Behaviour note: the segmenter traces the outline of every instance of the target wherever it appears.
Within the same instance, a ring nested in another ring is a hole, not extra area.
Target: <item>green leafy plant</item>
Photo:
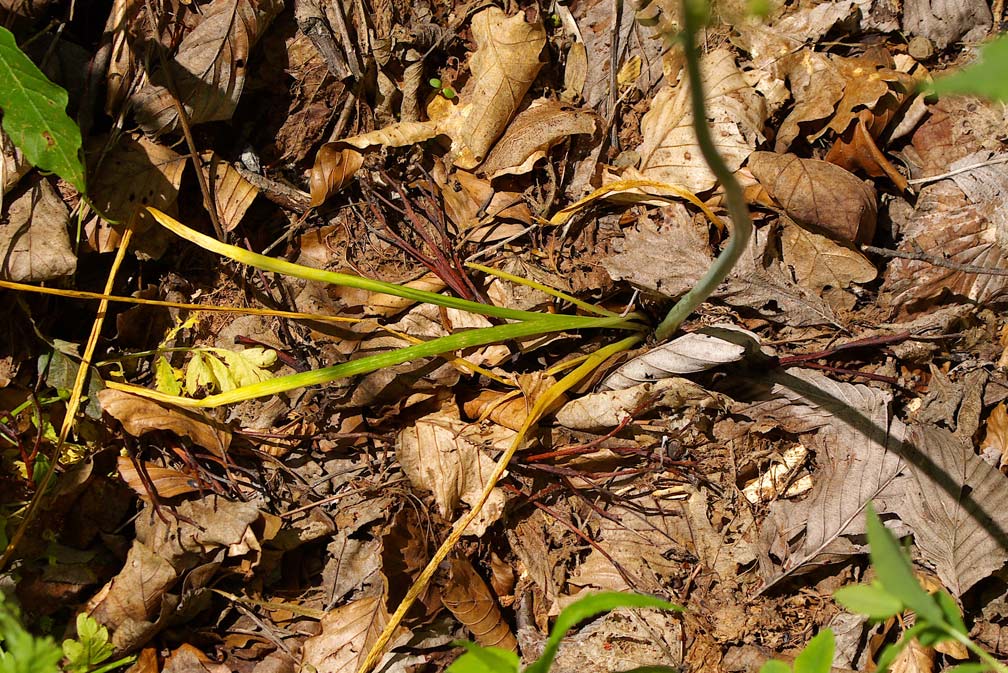
[[[65,112],[68,101],[67,92],[49,80],[18,46],[12,33],[0,26],[0,79],[4,84],[0,88],[0,109],[3,113],[2,126],[15,145],[22,150],[28,161],[39,168],[54,172],[76,188],[81,193],[85,193],[85,173],[79,154],[82,146],[81,134],[77,125]]]
[[[127,657],[99,666],[113,655],[114,648],[110,642],[107,628],[101,625],[89,615],[81,612],[76,618],[77,639],[69,639],[64,641],[62,645],[63,653],[67,662],[64,667],[65,673],[104,673],[132,662],[136,657]]]
[[[63,652],[50,637],[36,637],[25,629],[21,623],[19,612],[16,607],[8,603],[2,593],[0,593],[0,673],[56,673],[60,670],[58,665],[63,656]]]
[[[438,94],[449,100],[454,99],[457,95],[454,89],[450,86],[443,85],[442,81],[436,77],[430,79],[429,82],[430,86],[436,90]]]
[[[1002,34],[982,48],[978,61],[961,70],[939,78],[929,87],[930,92],[938,94],[972,94],[984,97],[994,101],[1008,101],[1008,79],[1005,75],[1008,70],[1008,35]]]
[[[679,611],[681,607],[663,600],[648,596],[616,592],[604,592],[584,597],[571,604],[560,613],[547,640],[544,650],[537,660],[524,669],[524,673],[547,673],[553,663],[562,639],[573,626],[586,619],[619,607],[653,608]],[[471,642],[459,642],[467,651],[448,667],[447,673],[517,673],[521,670],[518,655],[510,651],[493,647],[483,647]],[[675,670],[667,667],[652,666],[647,669],[654,672]]]
[[[915,614],[915,622],[896,643],[891,644],[882,651],[877,663],[878,672],[885,673],[908,644],[915,639],[922,645],[929,646],[951,641],[961,643],[981,661],[961,664],[949,669],[958,673],[978,673],[985,671],[1008,673],[1008,667],[999,662],[971,639],[955,601],[948,593],[942,590],[932,595],[922,588],[913,573],[912,565],[895,538],[885,527],[869,502],[866,517],[871,563],[878,578],[871,583],[845,587],[835,592],[835,600],[852,612],[862,614],[873,620],[885,620],[911,609]],[[816,636],[796,658],[793,667],[779,660],[768,661],[761,669],[761,673],[829,673],[834,650],[833,633],[827,629]]]

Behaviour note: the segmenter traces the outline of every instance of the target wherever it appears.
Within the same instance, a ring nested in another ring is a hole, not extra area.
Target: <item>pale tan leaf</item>
[[[557,423],[572,429],[594,432],[600,432],[613,429],[632,415],[658,408],[670,408],[680,411],[687,406],[714,406],[721,402],[718,395],[707,391],[697,384],[687,379],[678,377],[667,377],[653,383],[642,383],[626,388],[614,390],[604,390],[582,396],[565,404],[555,415]]]
[[[364,660],[369,650],[387,624],[390,616],[381,597],[376,596],[354,600],[327,613],[320,622],[321,630],[319,634],[303,641],[302,664],[313,667],[317,673],[354,673]],[[407,632],[401,625],[396,631],[392,644]]]
[[[480,164],[514,115],[543,64],[539,58],[546,41],[546,33],[541,23],[527,23],[522,12],[509,17],[499,8],[491,6],[475,14],[472,19],[471,28],[477,48],[470,58],[470,79],[458,96],[462,102],[448,126],[453,142],[454,163],[460,168],[470,169]]]
[[[66,206],[47,179],[36,176],[13,193],[0,224],[0,278],[17,282],[38,282],[68,276],[77,269],[77,259],[73,252],[67,232],[70,214]]]
[[[225,231],[232,231],[238,224],[257,195],[258,190],[227,162],[211,151],[202,155],[204,173],[213,193],[217,213],[221,224]]]
[[[847,242],[871,242],[875,231],[877,210],[875,189],[847,171],[827,162],[768,152],[753,152],[749,159],[749,168],[770,195],[793,220],[803,225],[816,228],[839,240]]]
[[[174,469],[162,467],[148,462],[143,462],[143,470],[149,478],[154,490],[154,495],[160,498],[170,498],[188,493],[199,491],[199,483],[191,476]],[[144,500],[150,500],[151,496],[146,483],[139,473],[135,464],[128,456],[118,456],[117,461],[117,467],[119,475],[128,486]]]
[[[950,44],[961,39],[968,42],[970,37],[978,41],[982,39],[990,28],[993,21],[990,5],[982,0],[908,0],[904,5],[902,28],[908,35],[923,35],[933,42],[938,49],[943,49]]]
[[[182,40],[175,56],[169,63],[172,78],[191,124],[230,119],[243,89],[251,50],[273,19],[284,8],[281,0],[213,0],[201,8],[200,21]],[[174,130],[179,122],[172,94],[165,85],[165,74],[155,69],[151,79],[130,98],[138,122],[147,133],[155,135]]]
[[[582,134],[593,135],[600,126],[598,116],[591,110],[576,108],[543,98],[532,103],[528,108],[517,115],[487,156],[485,161],[480,167],[480,172],[491,179],[507,174],[519,175],[531,171],[538,160],[544,158],[551,147],[571,135]]]
[[[202,415],[197,411],[165,406],[148,399],[117,390],[105,389],[98,393],[99,401],[105,412],[122,423],[123,429],[136,437],[155,430],[167,430],[179,435],[188,437],[194,442],[222,457],[231,443],[231,432],[227,427]]]
[[[682,186],[695,193],[709,190],[718,182],[704,160],[692,128],[693,117],[689,99],[689,87],[684,75],[677,86],[664,86],[655,96],[650,109],[641,122],[642,141],[637,150],[641,157],[639,170],[629,170],[623,174],[627,178],[638,177]],[[737,170],[762,139],[762,130],[766,117],[766,106],[762,97],[747,83],[729,50],[719,49],[704,55],[701,63],[707,106],[707,115],[716,147],[731,170]]]
[[[935,669],[935,663],[936,653],[934,648],[921,645],[917,639],[912,639],[891,664],[889,670],[893,673],[932,673]]]
[[[800,8],[769,24],[758,21],[747,21],[739,22],[732,27],[738,32],[738,36],[733,38],[732,43],[748,52],[754,64],[759,68],[777,68],[787,55],[804,47],[805,43],[812,43],[830,31],[836,24],[845,20],[857,9],[853,0],[842,0],[838,2],[827,2],[805,8]],[[775,71],[775,75],[783,79],[783,73]]]
[[[849,287],[853,283],[866,283],[876,279],[877,269],[864,255],[857,251],[839,244],[830,239],[788,222],[783,229],[781,236],[781,252],[783,261],[794,269],[796,281],[820,293],[827,286],[842,289]]]
[[[467,436],[463,434],[469,425],[460,420],[456,413],[438,412],[420,419],[413,425],[402,430],[397,436],[396,445],[397,456],[404,471],[415,488],[432,491],[440,513],[445,519],[454,519],[461,502],[472,504],[477,500],[494,468],[494,461],[478,448],[479,436],[471,430]],[[488,527],[501,516],[506,500],[502,489],[495,488],[479,514],[466,532],[481,537]]]
[[[556,381],[552,376],[537,371],[530,373],[517,375],[517,380],[520,390],[507,393],[491,390],[485,390],[476,398],[465,403],[464,410],[468,417],[481,420],[488,419],[511,430],[518,431],[525,422],[529,411],[536,402]],[[566,396],[561,396],[543,413],[548,414],[566,401]]]
[[[471,562],[465,557],[453,556],[450,560],[447,578],[441,588],[441,597],[446,608],[461,622],[467,627],[477,643],[485,647],[496,647],[514,652],[518,652],[518,644],[508,625],[504,620],[496,601],[486,584],[473,567]]]
[[[187,160],[167,147],[155,143],[141,136],[121,138],[104,158],[96,174],[90,182],[90,189],[97,211],[118,222],[127,222],[136,215],[133,245],[152,258],[158,258],[167,248],[170,235],[155,223],[145,208],[150,206],[171,214],[175,213],[178,191]],[[117,232],[96,230],[90,238],[91,246],[100,253],[116,249],[120,237]]]
[[[415,304],[414,300],[381,293],[371,293],[364,308],[367,315],[390,317],[398,314]],[[403,284],[403,287],[437,293],[443,290],[446,285],[435,273],[429,272],[420,278]]]

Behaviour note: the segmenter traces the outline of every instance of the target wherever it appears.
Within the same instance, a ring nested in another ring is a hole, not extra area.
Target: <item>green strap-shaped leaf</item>
[[[12,33],[0,26],[0,108],[3,112],[2,126],[17,147],[21,149],[29,162],[42,169],[54,172],[76,188],[81,194],[85,193],[85,176],[79,153],[82,143],[79,127],[66,113],[68,95],[65,90],[50,81],[17,45]]]
[[[1008,78],[1005,73],[1008,68],[1008,35],[1001,35],[983,47],[978,61],[957,72],[936,79],[930,88],[931,92],[942,94],[973,94],[985,97],[994,101],[1008,101]]]

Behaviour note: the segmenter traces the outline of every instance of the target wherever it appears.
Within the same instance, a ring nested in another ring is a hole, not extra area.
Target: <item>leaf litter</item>
[[[615,16],[609,3],[510,8],[368,1],[334,6],[215,0],[173,8],[115,2],[104,29],[75,27],[64,38],[90,52],[112,44],[104,101],[81,101],[92,213],[69,185],[30,169],[4,141],[4,280],[97,291],[128,221],[138,233],[115,294],[172,301],[176,306],[117,312],[117,333],[102,333],[82,415],[53,490],[3,578],[33,623],[68,624],[83,610],[107,627],[117,655],[139,654],[132,671],[355,671],[455,520],[477,500],[499,456],[563,367],[606,342],[577,332],[459,351],[442,360],[417,360],[343,382],[197,414],[102,386],[126,381],[199,396],[495,323],[457,311],[242,269],[178,243],[143,215],[148,204],[247,248],[310,264],[525,310],[564,311],[567,303],[542,291],[543,284],[616,313],[638,306],[655,317],[702,276],[734,225],[714,226],[697,204],[719,212],[724,198],[695,141],[681,54],[634,19],[670,26],[678,10],[667,2]],[[898,623],[881,632],[841,612],[828,596],[867,571],[863,513],[868,501],[907,543],[918,573],[955,594],[982,643],[1003,657],[1006,463],[1005,192],[1004,109],[964,97],[923,98],[915,87],[991,29],[988,6],[957,13],[941,4],[843,1],[780,9],[768,20],[714,21],[702,65],[714,142],[744,183],[757,228],[738,266],[681,334],[613,362],[556,403],[394,636],[380,664],[383,670],[443,670],[459,652],[451,642],[466,637],[535,658],[558,611],[588,590],[634,590],[686,604],[684,615],[618,611],[585,625],[561,648],[555,670],[613,670],[657,663],[699,670],[753,670],[769,657],[793,655],[813,629],[830,625],[839,638],[835,665],[869,671],[882,639],[899,637]],[[83,299],[11,294],[4,348],[0,538],[9,539],[50,456],[94,308]],[[937,671],[962,657],[948,648],[906,650],[905,670]],[[184,305],[307,311],[320,320],[203,312]],[[541,284],[527,287],[465,265],[470,259]]]

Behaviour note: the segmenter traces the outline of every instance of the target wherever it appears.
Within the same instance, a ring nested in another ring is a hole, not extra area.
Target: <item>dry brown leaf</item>
[[[77,259],[72,250],[67,232],[69,213],[65,204],[47,179],[36,176],[11,194],[13,198],[6,205],[5,217],[0,222],[0,278],[17,282],[40,282],[73,274],[77,267]]]
[[[397,455],[403,470],[415,488],[432,491],[442,517],[453,520],[461,502],[473,504],[478,498],[495,466],[494,461],[478,448],[481,441],[478,429],[471,428],[459,419],[457,412],[441,411],[419,419],[415,424],[400,431],[396,441]],[[506,499],[501,488],[495,488],[479,514],[467,530],[467,534],[480,536],[502,515]]]
[[[407,299],[397,296],[380,293],[371,293],[364,308],[367,315],[389,317],[399,314],[415,304],[415,300]],[[445,282],[431,271],[420,278],[403,284],[403,287],[438,293],[446,287]]]
[[[991,411],[985,426],[985,434],[980,446],[982,456],[990,463],[1002,468],[1008,465],[1008,408],[1005,403],[1001,402]]]
[[[216,209],[221,225],[225,231],[232,231],[238,224],[257,195],[258,190],[227,162],[212,152],[202,154],[203,170],[212,191]]]
[[[199,23],[180,41],[176,55],[169,63],[172,81],[177,88],[176,92],[185,109],[190,125],[231,118],[243,89],[251,50],[273,19],[284,7],[280,0],[213,0],[201,7]],[[157,67],[150,78],[130,99],[138,122],[147,133],[155,135],[174,130],[178,123],[177,110],[163,72]]]
[[[790,83],[795,102],[794,107],[780,125],[775,142],[775,152],[785,152],[797,137],[802,134],[802,125],[811,125],[816,121],[815,128],[821,128],[834,113],[837,103],[843,98],[844,82],[843,78],[827,55],[807,49],[783,61],[781,67],[787,64],[786,77]]]
[[[923,251],[927,254],[937,254],[954,263],[1002,269],[1008,265],[1008,252],[998,243],[999,235],[995,219],[1003,201],[998,199],[972,203],[957,186],[947,180],[924,188],[915,207],[906,217],[895,212],[893,219],[899,224],[902,235],[898,249],[908,253]],[[880,303],[904,311],[919,311],[946,290],[982,304],[999,300],[1008,292],[1008,280],[1004,276],[971,273],[915,260],[894,259],[889,261],[884,275]]]
[[[517,376],[517,381],[520,391],[513,391],[506,393],[486,389],[476,398],[464,404],[464,410],[468,418],[481,421],[487,418],[506,428],[518,431],[526,421],[528,412],[543,393],[557,381],[553,377],[538,371]],[[566,401],[566,396],[561,396],[543,413],[548,414],[562,405]]]
[[[511,565],[502,559],[495,552],[491,552],[489,562],[491,574],[490,581],[493,589],[498,598],[510,597],[511,592],[515,589],[515,577],[514,570]]]
[[[5,195],[32,167],[25,158],[22,151],[16,147],[7,135],[0,129],[0,156],[2,156],[0,167],[0,185],[2,189],[0,193]]]
[[[303,646],[302,665],[312,667],[319,673],[354,673],[364,660],[369,650],[387,624],[390,616],[381,597],[376,596],[354,600],[327,613],[320,622],[321,632],[317,635],[306,639]],[[402,637],[408,635],[408,631],[400,626],[396,630],[392,640],[389,644],[390,649],[398,644]]]
[[[200,483],[191,476],[177,470],[163,467],[144,461],[143,470],[154,489],[156,496],[160,498],[170,498],[188,493],[200,491]],[[117,461],[117,467],[119,475],[128,486],[143,499],[148,501],[152,498],[145,481],[140,475],[133,461],[128,456],[118,456]]]
[[[125,223],[135,217],[134,226],[138,235],[133,238],[133,246],[151,258],[158,258],[166,249],[170,238],[145,210],[148,205],[175,215],[178,192],[187,160],[167,147],[155,143],[141,136],[121,138],[104,158],[90,184],[90,190],[97,210],[112,220]],[[96,227],[88,234],[92,248],[99,252],[116,250],[120,236],[118,232],[109,228],[101,229]]]
[[[221,457],[225,454],[231,442],[231,432],[227,427],[193,410],[164,406],[152,400],[118,390],[106,389],[98,393],[99,401],[104,411],[121,423],[126,431],[136,437],[155,430],[167,430],[179,435],[188,437],[194,442]]]
[[[406,593],[426,566],[430,558],[428,547],[428,533],[424,528],[415,509],[411,507],[405,507],[396,513],[381,537],[380,571],[386,588],[385,604],[389,611],[395,610],[405,597]],[[436,615],[442,606],[440,594],[434,584],[429,584],[417,600],[423,611],[419,615],[416,607],[410,611],[410,617],[417,616],[425,622]]]
[[[865,121],[866,118],[875,119],[874,114],[867,110],[861,110],[858,114],[858,119],[838,138],[824,158],[827,161],[852,172],[859,169],[873,177],[887,176],[900,192],[906,191],[908,185],[907,180],[887,158],[877,144]]]
[[[716,405],[725,401],[717,393],[711,393],[692,381],[678,377],[668,377],[654,383],[643,383],[619,390],[604,390],[582,396],[565,404],[555,415],[557,423],[567,428],[592,432],[602,432],[616,427],[634,413],[660,408],[669,408],[681,411],[686,407]]]
[[[183,644],[168,654],[160,673],[230,673],[231,669],[224,664],[214,662],[205,654],[194,646],[187,643]]]
[[[877,210],[875,189],[845,170],[827,162],[768,152],[753,152],[749,159],[749,168],[770,195],[793,220],[805,226],[818,228],[838,240],[846,242],[871,242],[875,231]]]
[[[990,5],[982,0],[907,0],[904,4],[902,22],[902,30],[909,35],[923,35],[933,42],[938,49],[943,49],[951,43],[958,41],[970,42],[982,40],[991,26],[993,21]]]
[[[310,205],[316,207],[324,203],[329,197],[338,192],[363,164],[363,155],[359,152],[349,148],[341,148],[340,142],[328,142],[321,146],[318,151],[309,177],[311,198]]]
[[[704,160],[692,128],[692,110],[689,100],[689,86],[684,75],[677,86],[664,86],[655,96],[650,109],[641,122],[642,141],[637,150],[641,158],[639,169],[626,169],[624,178],[640,178],[682,186],[695,193],[710,190],[718,182]],[[719,49],[704,55],[701,63],[706,97],[707,115],[715,145],[731,171],[737,170],[762,139],[762,130],[766,117],[766,102],[746,81],[736,63],[732,51]]]
[[[532,215],[521,194],[517,192],[494,190],[490,182],[465,171],[456,171],[446,178],[438,180],[438,187],[444,201],[446,213],[459,232],[465,233],[467,239],[482,243],[488,243],[510,237],[522,231],[533,220]]]
[[[593,135],[600,126],[598,116],[591,110],[578,108],[545,99],[539,99],[515,117],[500,139],[493,147],[480,167],[480,172],[491,180],[505,174],[519,175],[531,171],[538,160],[544,158],[551,147],[571,135],[582,134]]]
[[[447,577],[441,587],[441,598],[446,608],[461,622],[467,627],[478,644],[487,647],[496,647],[514,652],[518,652],[518,644],[508,625],[504,620],[496,601],[489,588],[473,567],[472,563],[465,557],[454,556],[450,559]]]
[[[885,48],[871,48],[862,56],[846,58],[834,55],[831,60],[844,82],[844,95],[837,105],[836,113],[830,121],[828,128],[839,134],[843,133],[855,118],[859,110],[865,108],[874,110],[886,94],[893,91],[901,96],[914,88],[913,77],[895,70],[891,54]],[[810,135],[809,140],[814,140],[826,132],[824,128],[817,134]]]
[[[821,293],[826,286],[842,289],[849,287],[853,283],[866,283],[876,279],[877,269],[864,255],[857,251],[839,244],[830,239],[788,222],[781,233],[781,252],[783,261],[794,269],[796,282]]]
[[[893,673],[932,673],[935,669],[936,652],[934,648],[921,645],[915,637],[903,649],[890,666],[889,670]]]

